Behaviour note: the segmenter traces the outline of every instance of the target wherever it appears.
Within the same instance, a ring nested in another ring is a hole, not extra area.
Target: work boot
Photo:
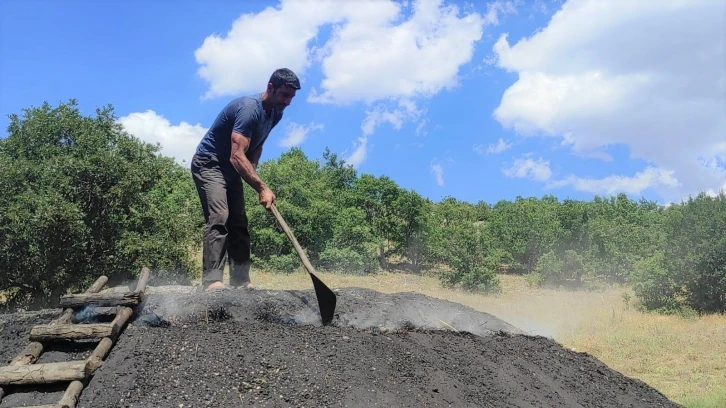
[[[255,287],[250,282],[250,278],[249,273],[251,266],[251,262],[247,261],[240,264],[236,264],[233,262],[231,262],[230,269],[230,285],[239,289],[252,289]]]

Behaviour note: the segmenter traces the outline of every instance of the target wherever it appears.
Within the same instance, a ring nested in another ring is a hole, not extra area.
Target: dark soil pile
[[[548,338],[527,335],[495,317],[460,305],[410,293],[388,295],[361,289],[339,290],[338,314],[332,326],[322,327],[317,316],[314,294],[304,291],[238,291],[215,294],[151,294],[81,396],[78,407],[224,407],[253,406],[294,407],[326,406],[570,407],[677,407],[660,393],[639,381],[623,376],[587,354],[570,351]],[[27,334],[33,325],[48,322],[55,314],[43,313],[0,315],[0,356],[5,364],[27,344]],[[0,407],[57,403],[63,389],[30,390],[13,388]],[[43,361],[83,358],[90,352],[88,346],[59,359],[62,348],[43,355]]]

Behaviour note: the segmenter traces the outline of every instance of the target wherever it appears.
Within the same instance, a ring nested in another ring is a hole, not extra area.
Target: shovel
[[[327,325],[333,320],[337,302],[337,298],[334,292],[323,283],[314,273],[315,271],[292,232],[278,211],[274,203],[271,206],[271,210],[280,225],[292,243],[295,249],[311,278],[312,279],[319,307],[323,325]]]

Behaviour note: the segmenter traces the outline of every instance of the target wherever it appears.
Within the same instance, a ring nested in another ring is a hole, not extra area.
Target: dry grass
[[[320,273],[319,277],[332,288],[359,287],[372,289],[386,293],[412,291],[460,303],[496,316],[534,334],[550,336],[566,347],[591,354],[621,373],[644,381],[675,401],[693,408],[726,406],[726,315],[710,316],[688,319],[676,316],[663,316],[640,313],[624,301],[623,293],[630,292],[627,288],[611,288],[598,292],[553,290],[529,288],[522,277],[502,276],[503,293],[495,296],[484,296],[444,289],[435,278],[403,274],[382,273],[368,277]],[[253,280],[258,287],[273,289],[308,289],[312,286],[307,274],[302,272],[286,275],[253,271]]]

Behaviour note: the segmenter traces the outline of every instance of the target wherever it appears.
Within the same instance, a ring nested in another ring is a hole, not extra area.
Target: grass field
[[[621,373],[641,380],[660,391],[671,399],[690,408],[709,408],[726,407],[726,315],[687,318],[640,313],[624,300],[623,293],[632,293],[628,288],[611,288],[598,292],[534,289],[527,286],[524,278],[516,276],[502,276],[503,293],[496,296],[482,296],[442,288],[436,278],[404,274],[382,273],[367,277],[317,273],[330,288],[353,287],[367,288],[386,293],[412,291],[460,303],[491,314],[532,333],[551,337],[566,347],[591,354]],[[308,275],[302,272],[286,275],[253,271],[253,282],[261,289],[310,289],[312,285]]]

